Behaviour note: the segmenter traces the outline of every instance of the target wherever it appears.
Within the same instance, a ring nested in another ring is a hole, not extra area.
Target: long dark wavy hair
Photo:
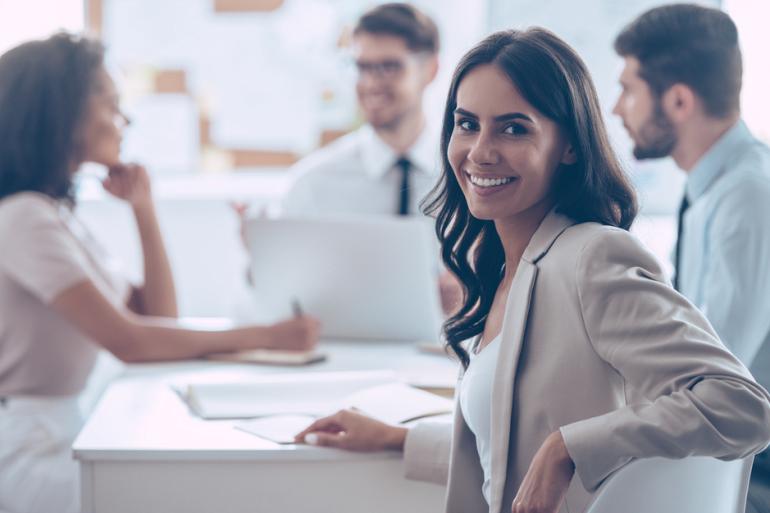
[[[97,72],[103,65],[104,50],[100,42],[62,33],[44,40],[25,43],[10,50],[0,57],[0,199],[21,191],[36,191],[74,204],[71,167],[80,159],[77,139],[78,128],[84,116]]]
[[[447,345],[467,368],[469,357],[461,343],[482,332],[497,289],[503,276],[505,257],[503,247],[493,221],[473,218],[447,156],[447,150],[453,132],[458,86],[469,71],[481,65],[492,64],[502,70],[529,103],[563,130],[577,155],[577,163],[557,169],[551,189],[557,211],[579,222],[593,222],[628,229],[636,216],[637,208],[635,193],[609,142],[595,89],[585,64],[571,47],[551,32],[541,28],[502,31],[490,35],[465,54],[456,68],[450,86],[444,114],[441,143],[443,173],[439,182],[423,203],[424,213],[436,216],[436,232],[441,244],[442,258],[447,268],[458,277],[463,286],[463,303],[459,311],[444,323],[444,333]]]

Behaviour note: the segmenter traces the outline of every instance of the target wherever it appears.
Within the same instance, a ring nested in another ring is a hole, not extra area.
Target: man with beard
[[[634,154],[638,160],[670,156],[687,175],[684,195],[679,211],[678,235],[673,257],[675,266],[673,286],[703,311],[727,346],[745,363],[763,386],[770,387],[770,149],[753,137],[740,117],[740,97],[742,65],[736,27],[728,15],[716,9],[684,4],[675,4],[652,9],[629,24],[615,40],[615,49],[626,61],[620,79],[622,91],[613,112],[620,116],[635,145]],[[755,458],[746,512],[770,512],[770,454],[767,450]]]
[[[406,215],[419,213],[419,202],[432,187],[438,176],[438,133],[427,128],[423,107],[423,92],[436,76],[438,65],[439,35],[434,22],[411,5],[398,3],[380,5],[365,13],[359,20],[353,31],[352,52],[357,73],[356,92],[360,110],[367,124],[299,162],[292,171],[297,178],[284,201],[283,214],[298,216],[335,215]]]

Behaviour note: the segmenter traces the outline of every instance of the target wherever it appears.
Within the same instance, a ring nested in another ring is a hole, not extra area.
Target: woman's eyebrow
[[[515,120],[523,120],[534,124],[534,120],[526,114],[518,112],[513,113],[508,113],[497,116],[493,119],[497,122],[501,122]]]
[[[454,114],[469,117],[476,119],[478,119],[477,115],[471,112],[461,108],[456,108],[454,112]]]
[[[496,122],[502,122],[514,120],[521,120],[529,122],[534,124],[534,120],[526,114],[519,112],[514,112],[512,113],[506,113],[495,117],[494,120]],[[475,114],[462,108],[456,108],[454,112],[456,115],[460,115],[476,119],[479,117]]]

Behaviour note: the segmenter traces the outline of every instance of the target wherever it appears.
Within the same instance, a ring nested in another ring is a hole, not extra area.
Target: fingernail
[[[318,435],[314,433],[310,433],[304,436],[304,442],[310,445],[317,445],[318,443]]]

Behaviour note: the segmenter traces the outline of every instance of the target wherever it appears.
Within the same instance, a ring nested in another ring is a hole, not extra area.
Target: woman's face
[[[529,212],[534,209],[547,211],[551,206],[550,190],[555,171],[560,163],[570,164],[575,162],[574,153],[559,126],[543,115],[528,103],[504,73],[495,65],[488,64],[476,67],[463,78],[458,87],[454,127],[448,147],[448,159],[466,199],[470,211],[477,219],[503,221]]]
[[[102,68],[97,72],[93,89],[86,103],[86,111],[80,129],[78,143],[80,151],[79,156],[81,162],[93,162],[109,166],[116,165],[120,160],[120,150],[123,128],[128,124],[128,120],[120,110],[119,99],[114,82],[106,71]]]

